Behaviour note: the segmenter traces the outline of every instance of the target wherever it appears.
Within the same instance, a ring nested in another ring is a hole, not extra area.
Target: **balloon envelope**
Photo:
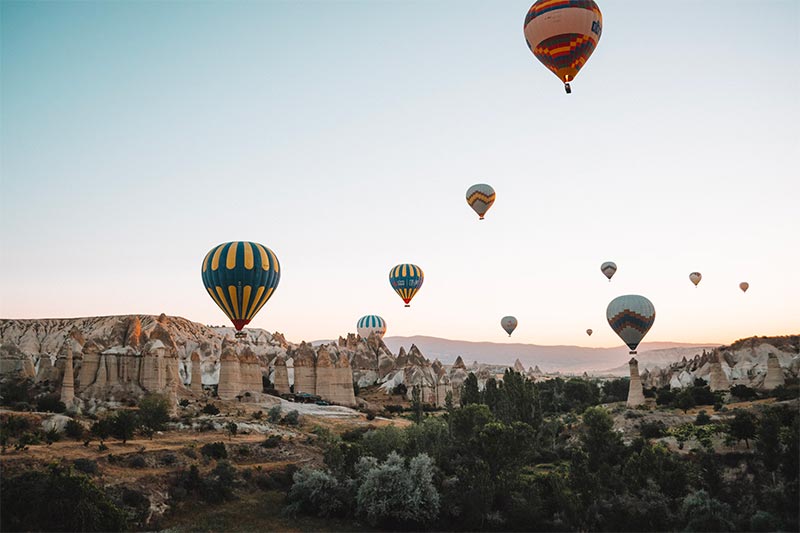
[[[610,326],[630,349],[632,354],[636,354],[636,348],[653,325],[655,318],[655,310],[653,304],[645,297],[638,295],[624,295],[616,298],[610,302],[607,308],[607,319]]]
[[[747,291],[749,287],[749,283],[747,282],[742,282],[739,284],[739,288],[744,292],[746,292]]]
[[[702,278],[702,277],[701,273],[697,272],[694,272],[690,273],[689,277],[692,283],[696,286],[698,285]]]
[[[601,271],[610,281],[613,276],[617,270],[617,265],[613,262],[609,261],[605,262],[601,265]]]
[[[591,336],[593,332],[593,330],[591,329],[587,329],[586,332],[588,336]]]
[[[573,80],[592,54],[598,43],[602,32],[602,15],[598,6],[593,0],[538,0],[529,10],[524,23],[524,34],[528,47],[539,61],[565,83]]]
[[[358,320],[357,325],[357,332],[362,338],[367,339],[371,333],[375,333],[379,338],[383,338],[387,329],[385,320],[381,317],[376,315],[365,315]]]
[[[403,300],[408,308],[411,300],[416,294],[424,282],[424,274],[421,268],[416,265],[410,264],[398,264],[390,270],[389,278],[391,286]]]
[[[471,208],[479,215],[479,219],[483,220],[486,213],[495,201],[496,195],[494,190],[490,185],[484,184],[477,184],[470,187],[466,193],[466,199]]]
[[[235,241],[221,244],[211,249],[202,261],[202,281],[210,296],[232,322],[237,332],[247,325],[271,297],[278,285],[280,278],[280,266],[276,255],[267,247],[258,243],[243,241]]]
[[[509,337],[511,336],[512,332],[517,328],[518,322],[516,318],[512,316],[506,316],[501,319],[501,325],[504,330],[508,333]]]

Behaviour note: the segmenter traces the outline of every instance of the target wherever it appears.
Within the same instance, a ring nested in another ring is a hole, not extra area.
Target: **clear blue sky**
[[[512,341],[544,344],[619,345],[605,321],[606,304],[616,295],[639,292],[654,301],[658,316],[647,340],[726,342],[745,336],[797,333],[800,328],[800,190],[796,157],[800,148],[800,1],[599,1],[605,27],[598,48],[566,96],[559,81],[535,60],[524,42],[522,26],[530,1],[468,1],[396,2],[2,2],[0,250],[0,316],[22,318],[164,312],[215,325],[228,321],[201,287],[200,262],[211,246],[230,240],[256,240],[274,249],[283,267],[280,287],[251,325],[285,333],[290,340],[329,338],[354,330],[359,316],[373,312],[387,319],[390,335],[424,334],[469,340],[503,341],[500,317],[515,314],[521,323]],[[388,285],[388,270],[399,262],[414,262],[425,270],[425,284],[408,310]],[[481,223],[464,201],[465,190],[475,182],[492,183],[499,196]],[[598,269],[607,259],[620,267],[610,284]],[[687,278],[696,269],[705,276],[697,290]],[[736,286],[744,279],[752,285],[745,295]]]

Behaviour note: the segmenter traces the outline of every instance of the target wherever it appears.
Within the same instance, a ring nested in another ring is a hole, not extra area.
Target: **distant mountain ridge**
[[[627,362],[630,358],[628,347],[597,348],[563,345],[547,346],[519,343],[503,343],[463,341],[427,336],[391,336],[383,339],[388,348],[394,352],[398,351],[401,346],[409,347],[414,344],[431,359],[439,358],[444,364],[452,364],[459,355],[468,364],[475,360],[482,363],[512,366],[518,357],[526,368],[537,365],[545,372],[559,371],[572,372],[593,371],[598,374],[607,373],[601,369],[613,369],[624,364],[627,369]],[[716,343],[645,342],[640,345],[637,359],[649,366],[650,358],[655,366],[679,361],[684,357],[692,357],[697,353],[702,353],[703,349],[710,350],[721,345]]]

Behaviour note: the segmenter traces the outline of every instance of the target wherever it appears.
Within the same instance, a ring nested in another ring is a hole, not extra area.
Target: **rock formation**
[[[634,357],[629,361],[630,369],[630,380],[629,391],[626,405],[629,407],[634,407],[645,403],[645,399],[643,394],[643,390],[638,369],[638,362]]]
[[[274,362],[274,389],[280,394],[285,394],[290,392],[290,386],[285,358],[279,355],[276,358]],[[297,369],[295,369],[295,384],[297,383],[296,379],[297,373]]]
[[[773,353],[769,353],[767,361],[767,370],[765,379],[763,383],[762,388],[766,390],[771,390],[779,386],[785,385],[785,378],[777,357]]]
[[[313,348],[310,344],[302,342],[296,350],[292,352],[294,368],[294,389],[295,393],[303,392],[314,395],[318,395],[317,388],[317,362]]]
[[[513,370],[521,374],[525,374],[525,370],[524,366],[519,359],[520,358],[517,358],[513,366]]]
[[[196,351],[191,354],[191,381],[190,385],[191,391],[197,394],[203,394],[202,375],[200,356]]]
[[[220,357],[220,374],[217,393],[219,398],[225,400],[230,400],[234,399],[240,394],[241,390],[239,362],[238,357],[232,347],[225,346]]]
[[[730,384],[719,360],[719,358],[715,353],[715,357],[711,363],[709,384],[711,392],[722,391],[726,391],[730,389]]]
[[[62,384],[61,388],[60,401],[66,405],[68,409],[72,407],[75,399],[74,392],[73,356],[71,347],[69,342],[64,342],[64,348],[65,353],[64,370]]]

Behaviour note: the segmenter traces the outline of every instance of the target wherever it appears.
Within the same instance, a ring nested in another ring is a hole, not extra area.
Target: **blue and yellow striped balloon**
[[[209,251],[202,262],[202,280],[210,296],[229,318],[238,332],[247,325],[271,297],[278,285],[280,277],[280,265],[274,252],[265,246],[258,243],[243,241],[222,243]]]
[[[365,315],[358,320],[357,325],[357,332],[363,339],[367,339],[371,333],[375,333],[379,338],[383,338],[387,328],[385,320],[381,317],[376,315]]]
[[[401,264],[391,268],[389,278],[392,287],[403,300],[406,304],[405,307],[410,307],[410,302],[424,282],[424,274],[421,268],[412,264]]]

